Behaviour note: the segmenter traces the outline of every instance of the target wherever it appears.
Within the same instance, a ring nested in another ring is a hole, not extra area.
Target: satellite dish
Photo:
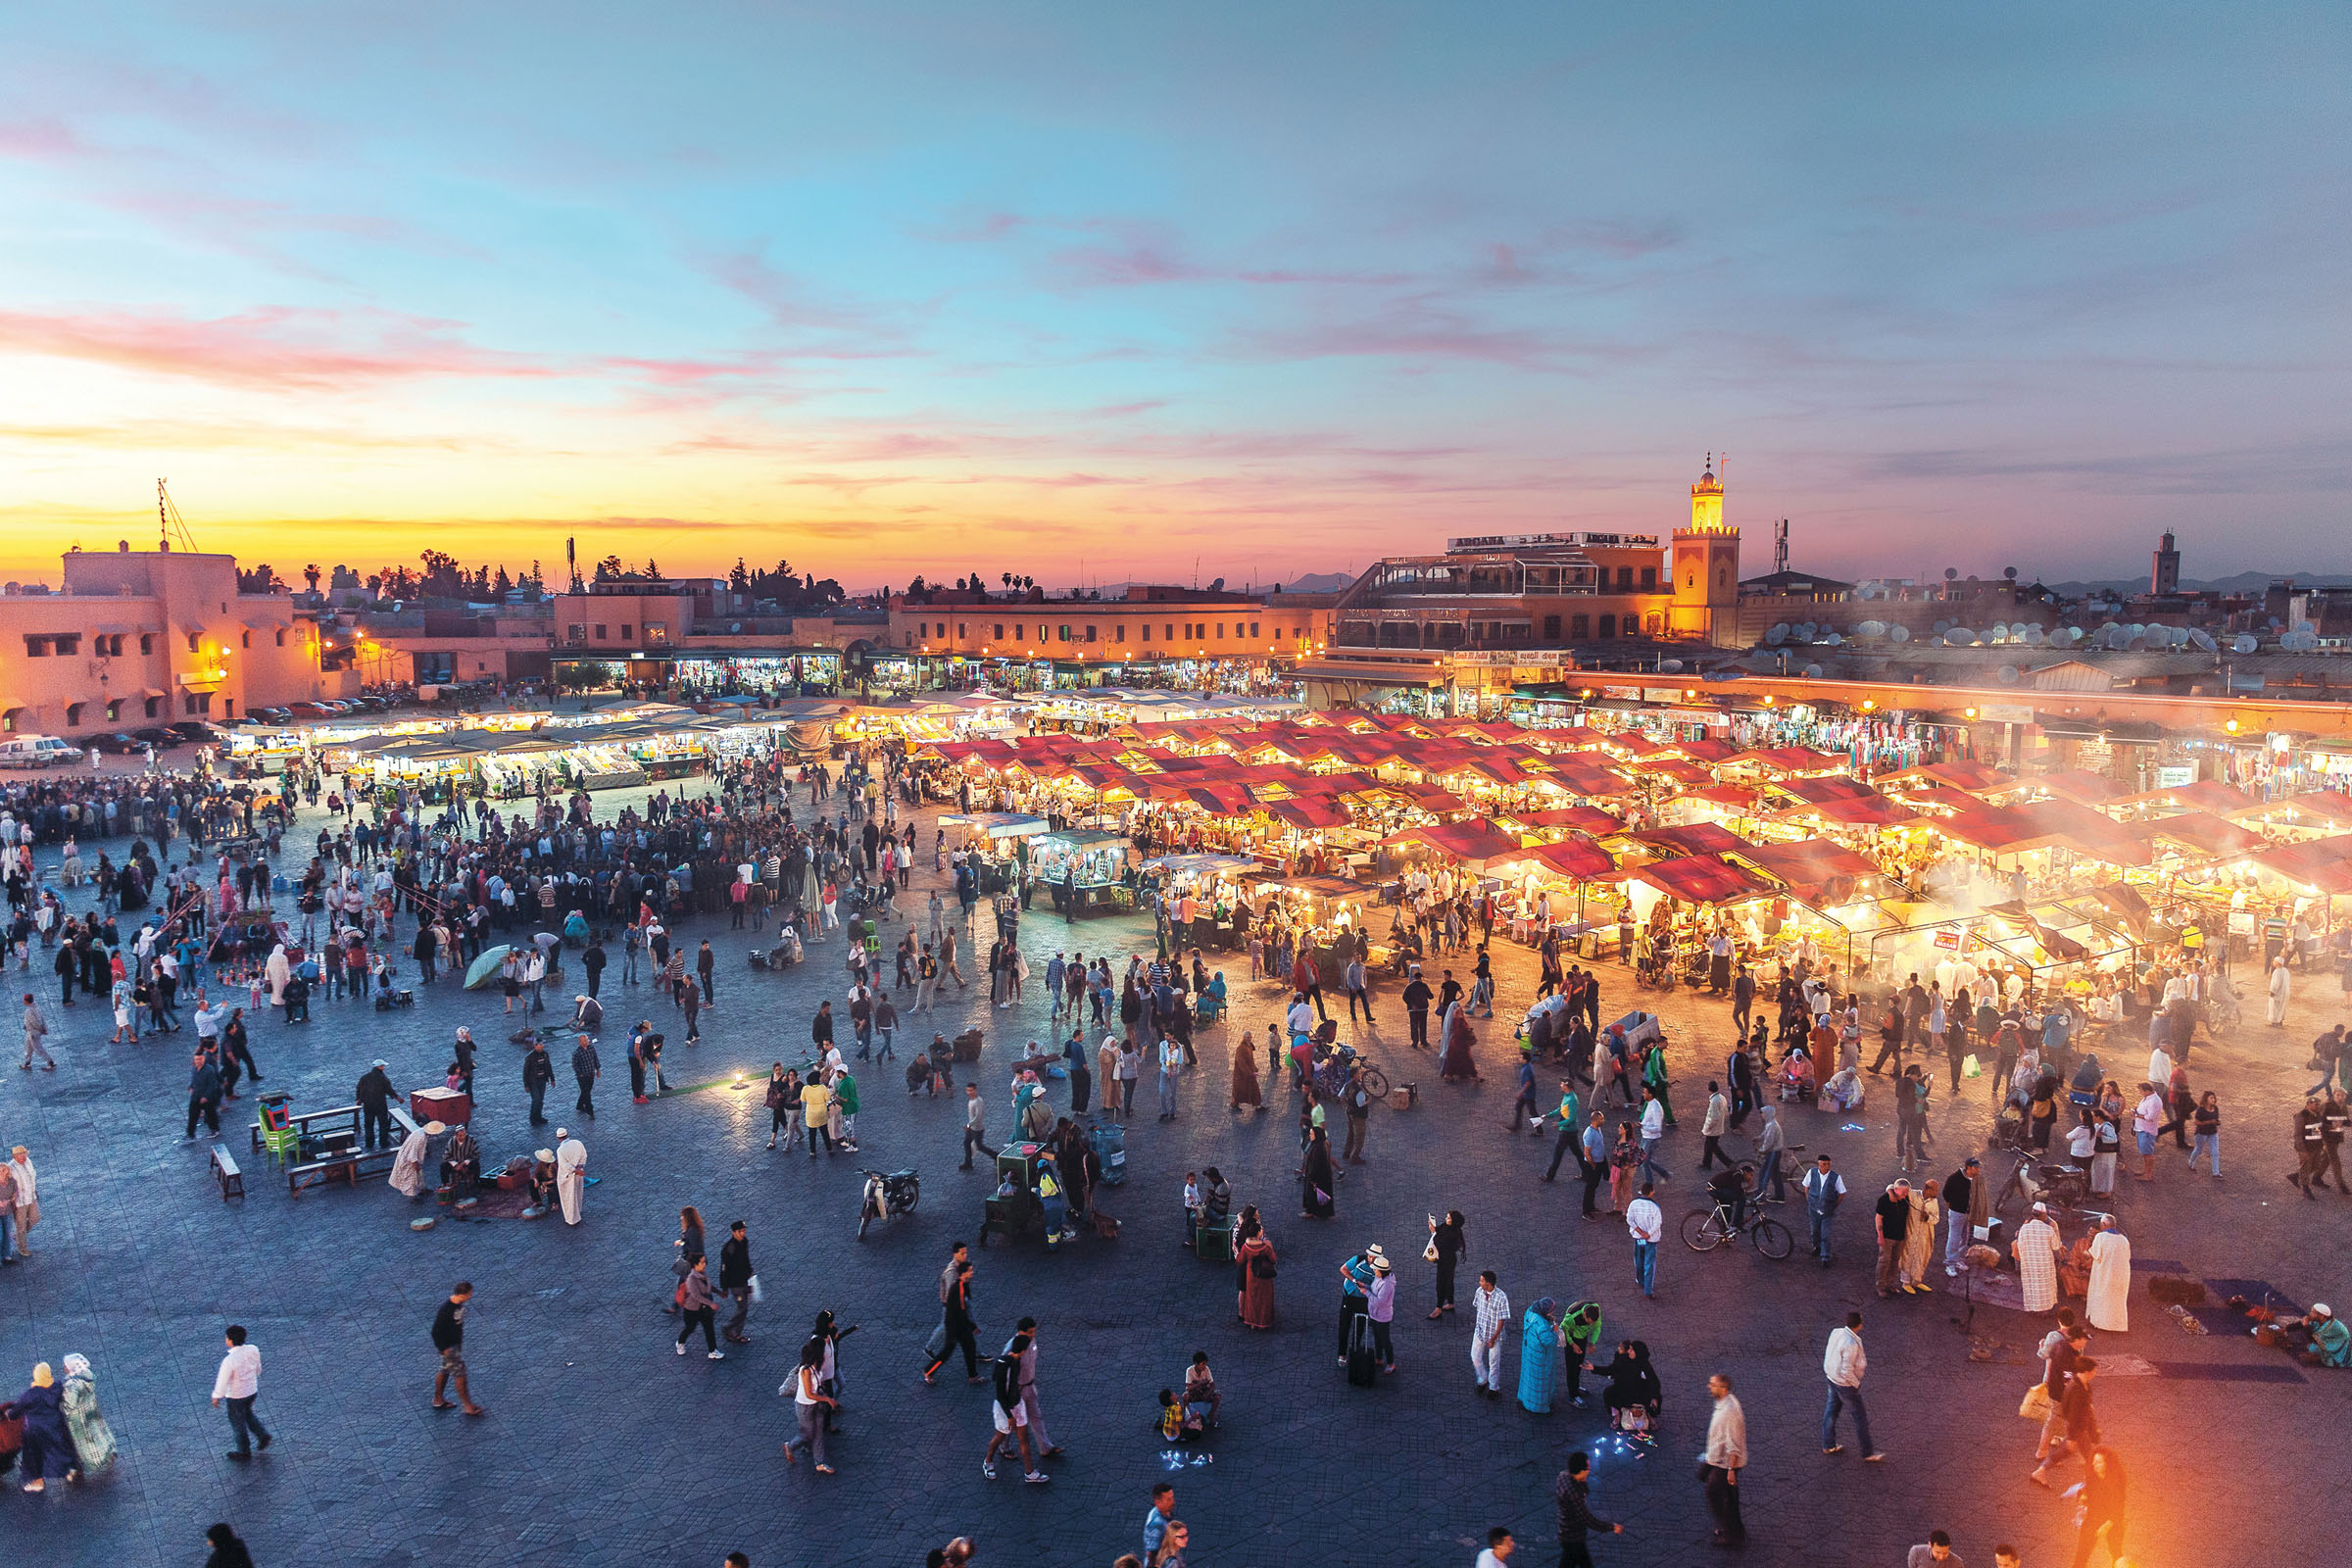
[[[1944,632],[1944,640],[1949,646],[1974,646],[1977,641],[1977,635],[1973,630],[1963,627],[1955,627]]]
[[[1795,635],[1799,641],[1808,643],[1814,640],[1818,629],[1816,624],[1810,621],[1797,624]]]
[[[2281,637],[2279,645],[2282,650],[2299,653],[2317,650],[2319,643],[2318,635],[2306,625],[2289,631]]]
[[[2251,635],[2241,633],[2232,640],[2231,649],[2233,653],[2242,655],[2256,652],[2259,647],[2259,640]]]
[[[2039,625],[2028,625],[2024,635],[2024,640],[2028,646],[2034,647],[2046,646],[2048,642],[2047,635]]]
[[[1898,644],[1907,642],[1910,638],[1911,634],[1908,628],[1898,623],[1889,627],[1887,634],[1890,641]]]
[[[1949,632],[1953,624],[1948,618],[1938,618],[1933,622],[1933,631],[1939,635]]]
[[[1824,674],[1824,667],[1817,663],[1808,663],[1804,668],[1802,672],[1804,679],[1821,679]]]
[[[2125,645],[2126,651],[2137,653],[2146,651],[2148,644],[2145,635],[2132,636]]]
[[[1858,637],[1876,638],[1886,636],[1887,629],[1886,623],[1875,620],[1866,620],[1853,628],[1853,634]]]
[[[1996,670],[1996,681],[2005,686],[2015,686],[2020,678],[2017,666],[2005,663]]]
[[[1684,667],[1683,662],[1678,659],[1669,659],[1661,661],[1657,667],[1660,672],[1669,673],[1680,673]]]
[[[1765,645],[1769,647],[1779,647],[1788,639],[1790,627],[1786,623],[1776,623],[1769,628],[1764,637]]]
[[[1819,640],[1823,645],[1833,647],[1840,646],[1844,640],[1838,632],[1830,631]]]
[[[2205,630],[2192,628],[2187,635],[2191,645],[2202,652],[2214,652],[2218,650],[2215,641]]]

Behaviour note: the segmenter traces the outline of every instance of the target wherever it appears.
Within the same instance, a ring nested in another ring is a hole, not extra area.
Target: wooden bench
[[[242,1198],[244,1194],[241,1170],[226,1144],[215,1143],[211,1151],[211,1167],[220,1184],[224,1201],[231,1197]]]

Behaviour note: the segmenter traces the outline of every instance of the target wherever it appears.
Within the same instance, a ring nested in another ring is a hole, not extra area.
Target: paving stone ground
[[[1835,1152],[1855,1188],[1835,1268],[1665,1247],[1656,1301],[1639,1298],[1621,1225],[1579,1222],[1573,1182],[1540,1183],[1549,1141],[1512,1135],[1508,1025],[1482,1032],[1483,1082],[1449,1086],[1409,1051],[1391,987],[1378,1025],[1354,1036],[1422,1102],[1373,1116],[1367,1164],[1348,1171],[1331,1223],[1297,1217],[1293,1102],[1239,1116],[1225,1108],[1230,1029],[1208,1031],[1174,1123],[1134,1123],[1125,1185],[1101,1196],[1125,1232],[1046,1254],[1033,1241],[981,1253],[976,1301],[991,1349],[1024,1312],[1040,1318],[1046,1412],[1067,1453],[1050,1489],[980,1477],[987,1392],[916,1375],[948,1243],[974,1233],[986,1179],[958,1171],[957,1106],[903,1095],[894,1068],[863,1074],[862,1157],[770,1153],[757,1094],[716,1089],[633,1107],[618,1027],[608,1034],[584,1226],[483,1220],[412,1233],[413,1209],[381,1182],[289,1199],[255,1158],[244,1200],[224,1204],[181,1130],[186,1039],[108,1047],[109,1020],[88,1002],[57,1016],[58,1073],[0,1074],[0,1141],[28,1144],[44,1175],[35,1258],[0,1273],[0,1370],[14,1390],[34,1360],[89,1354],[123,1452],[116,1473],[88,1489],[0,1495],[6,1560],[30,1564],[193,1564],[206,1523],[234,1520],[264,1564],[711,1564],[740,1547],[758,1564],[908,1565],[957,1532],[980,1542],[980,1562],[1101,1565],[1135,1547],[1152,1483],[1172,1478],[1200,1564],[1470,1563],[1490,1524],[1512,1525],[1534,1563],[1552,1561],[1549,1485],[1564,1453],[1600,1436],[1596,1410],[1535,1415],[1470,1394],[1466,1322],[1430,1323],[1423,1214],[1457,1206],[1469,1215],[1469,1268],[1495,1267],[1519,1309],[1541,1295],[1603,1300],[1607,1335],[1647,1341],[1668,1388],[1662,1442],[1646,1456],[1603,1453],[1593,1501],[1628,1531],[1595,1545],[1603,1565],[1685,1563],[1705,1554],[1708,1521],[1692,1472],[1713,1370],[1738,1381],[1755,1458],[1743,1484],[1752,1562],[1887,1564],[1938,1525],[1980,1565],[2005,1537],[2037,1568],[2071,1549],[2065,1506],[2025,1482],[2034,1430],[2013,1415],[2041,1327],[2011,1311],[1978,1309],[1976,1361],[1950,1297],[1868,1302],[1869,1393],[1885,1467],[1818,1452],[1823,1338],[1869,1291],[1867,1198],[1893,1173],[1890,1118],[1874,1105],[1863,1133],[1800,1109],[1791,1141]],[[2222,1380],[2143,1375],[2100,1384],[2102,1422],[2133,1471],[2132,1556],[2147,1561],[2320,1561],[2338,1533],[2313,1485],[2342,1474],[2343,1375],[2237,1382],[2229,1372],[2281,1364],[2244,1340],[2182,1336],[2140,1289],[2129,1336],[2099,1336],[2098,1351],[2224,1370]],[[2191,1076],[2224,1096],[2226,1179],[2192,1178],[2168,1145],[2153,1188],[2126,1182],[2118,1202],[2138,1256],[2274,1282],[2300,1300],[2348,1297],[2345,1197],[2305,1203],[2279,1179],[2308,1040],[2341,1010],[2332,980],[2312,976],[2283,1030],[2254,1024],[2195,1055]],[[308,1108],[343,1103],[369,1057],[386,1055],[402,1088],[436,1080],[458,1023],[483,1040],[476,1131],[493,1162],[552,1141],[532,1128],[497,998],[442,983],[397,1015],[321,1000],[309,1027],[260,1020],[252,1044],[270,1084]],[[703,922],[726,958],[702,1045],[672,1052],[678,1083],[751,1073],[801,1046],[817,1000],[846,989],[837,944],[786,976],[751,972],[723,920]],[[719,1362],[672,1355],[667,1264],[679,1204],[748,1221],[768,1300],[753,1317],[756,1345]],[[1281,1255],[1279,1331],[1254,1335],[1235,1323],[1231,1275],[1179,1246],[1183,1172],[1213,1162],[1265,1213]],[[860,1327],[843,1354],[848,1407],[831,1479],[778,1462],[792,1413],[776,1392],[820,1306]],[[1337,1265],[1373,1240],[1399,1261],[1398,1375],[1359,1391],[1332,1363]],[[1695,1110],[1727,1028],[1724,1004],[1678,994],[1664,1003],[1686,1129],[1669,1143],[1668,1226],[1691,1203]],[[225,1462],[228,1427],[207,1398],[225,1322],[246,1323],[266,1359],[261,1414],[280,1441],[252,1465]],[[1150,1431],[1155,1389],[1175,1383],[1195,1348],[1208,1349],[1226,1398],[1223,1432],[1172,1465]],[[428,1410],[431,1312],[459,1277],[477,1284],[466,1348],[485,1420]],[[1003,1133],[1006,1064],[1028,1038],[1054,1039],[1037,992],[1010,1011],[956,994],[929,1023],[988,1030],[981,1080]],[[919,1213],[853,1241],[858,1165],[921,1168]],[[1122,955],[1150,938],[1137,919],[1065,923],[1040,909],[1023,926],[1034,966],[1059,948]],[[1977,1094],[1936,1108],[1936,1172],[1983,1143],[1987,1113]],[[1278,1000],[1228,957],[1234,1024],[1263,1032]],[[1499,945],[1503,1015],[1531,994],[1533,955]],[[1604,1016],[1636,1003],[1624,971],[1604,966]],[[675,1015],[611,983],[612,1014]],[[550,1107],[571,1104],[563,1065]]]

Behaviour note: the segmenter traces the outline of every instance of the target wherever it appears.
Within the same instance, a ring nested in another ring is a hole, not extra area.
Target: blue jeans
[[[1645,1297],[1654,1296],[1654,1283],[1657,1250],[1657,1243],[1636,1240],[1634,1244],[1637,1282]]]
[[[1821,1423],[1822,1447],[1826,1449],[1836,1446],[1837,1420],[1842,1405],[1850,1404],[1859,1445],[1866,1455],[1877,1451],[1872,1444],[1866,1407],[1859,1387],[1843,1387],[1833,1382],[1828,1384],[1828,1396]]]
[[[1640,1170],[1642,1179],[1649,1181],[1671,1179],[1672,1172],[1654,1159],[1654,1151],[1661,1140],[1644,1138],[1642,1142],[1642,1154]]]
[[[268,1443],[271,1438],[253,1412],[256,1396],[241,1398],[225,1397],[223,1403],[238,1445],[236,1452],[250,1452],[255,1442]]]
[[[1785,1177],[1782,1170],[1782,1150],[1773,1150],[1764,1155],[1756,1177],[1755,1191],[1760,1197],[1769,1185],[1771,1189],[1771,1195],[1775,1200],[1783,1200],[1787,1198]]]
[[[0,1211],[0,1261],[14,1261],[17,1255],[14,1246],[14,1223],[13,1210]]]
[[[1158,1077],[1159,1115],[1170,1118],[1176,1114],[1175,1088],[1175,1078],[1173,1073],[1162,1069]]]
[[[1831,1236],[1831,1214],[1809,1211],[1809,1243],[1814,1256],[1826,1263],[1832,1260]]]
[[[2218,1178],[2220,1174],[2219,1133],[2194,1135],[2189,1162],[2190,1169],[2194,1170],[2201,1155],[2209,1157],[2212,1175]]]

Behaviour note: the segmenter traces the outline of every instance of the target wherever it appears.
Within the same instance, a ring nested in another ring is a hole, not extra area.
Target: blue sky
[[[1776,7],[422,5],[76,6],[0,23],[0,570],[51,571],[58,549],[140,531],[162,473],[205,544],[267,560],[560,557],[563,538],[676,570],[783,557],[855,585],[1013,568],[1049,581],[1206,574],[1279,579],[1471,532],[1548,527],[1671,528],[1705,451],[1729,451],[1730,509],[1763,569],[1769,518],[1793,518],[1797,560],[1824,570],[2073,575],[2139,570],[2160,528],[2181,532],[2189,572],[2352,569],[2346,523],[2345,14],[2316,7]]]

